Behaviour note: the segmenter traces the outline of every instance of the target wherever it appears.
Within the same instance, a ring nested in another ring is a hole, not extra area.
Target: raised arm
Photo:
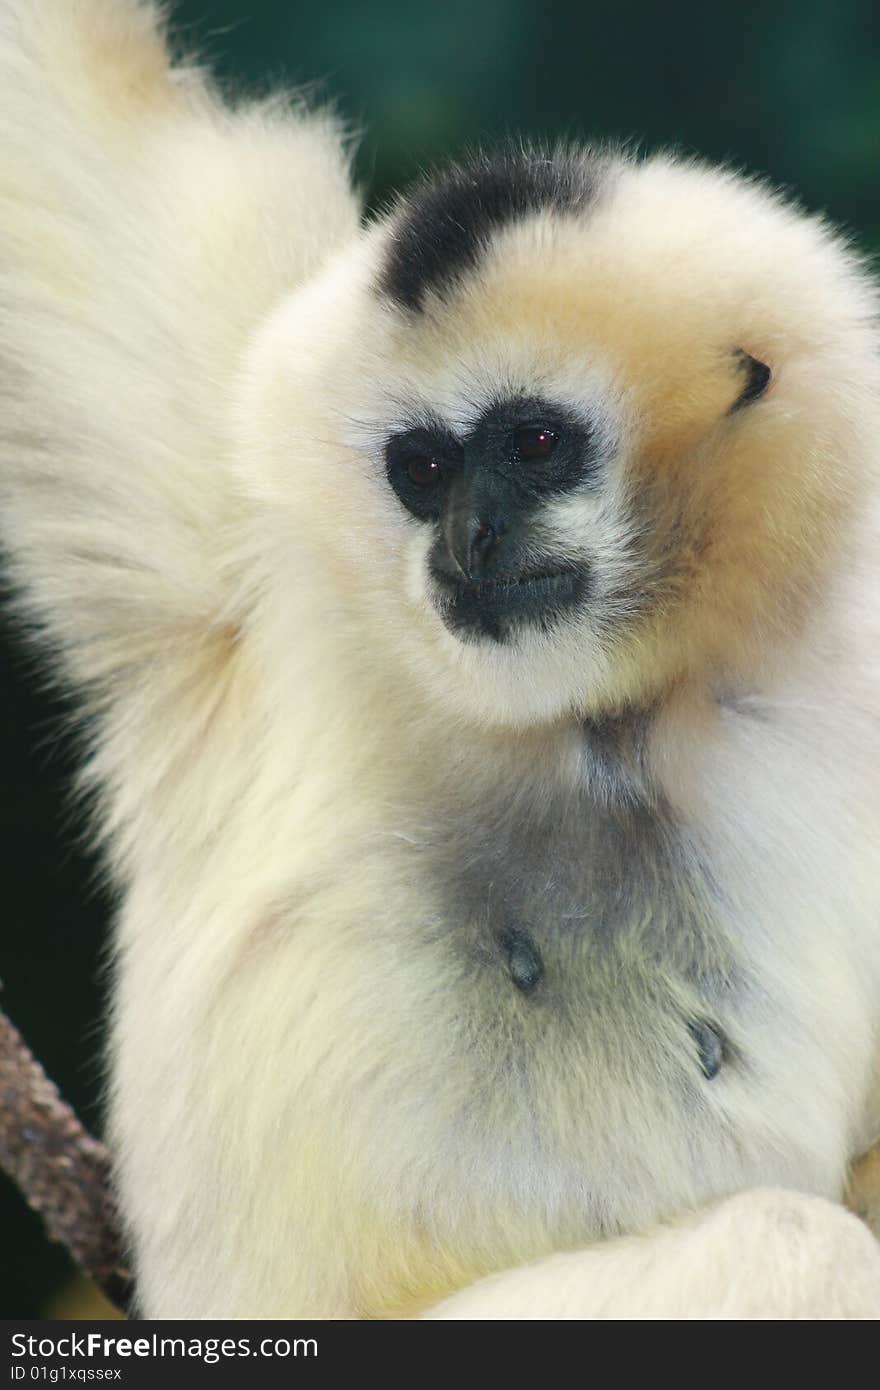
[[[245,519],[229,466],[228,399],[240,355],[260,317],[357,226],[357,213],[339,134],[328,116],[291,115],[280,103],[226,107],[199,71],[171,63],[158,7],[150,0],[0,0],[0,533],[26,613],[48,631],[63,659],[66,677],[119,697],[151,656],[181,650],[224,618],[236,581],[234,556]]]

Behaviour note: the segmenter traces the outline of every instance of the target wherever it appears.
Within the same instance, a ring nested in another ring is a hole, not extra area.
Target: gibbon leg
[[[489,1278],[441,1303],[422,1315],[430,1319],[748,1319],[871,1319],[880,1317],[880,1247],[862,1223],[843,1209],[823,1199],[782,1190],[758,1189],[732,1197],[710,1210],[641,1237],[626,1237],[578,1252],[557,1255],[536,1264]]]

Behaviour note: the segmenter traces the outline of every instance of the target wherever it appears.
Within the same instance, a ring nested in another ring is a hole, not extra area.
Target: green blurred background
[[[458,0],[416,4],[395,0],[182,0],[175,8],[185,41],[201,48],[232,87],[260,90],[274,79],[289,83],[317,82],[362,135],[357,171],[373,204],[421,169],[473,142],[497,140],[512,132],[548,137],[627,137],[649,148],[670,144],[765,173],[848,227],[866,249],[880,244],[880,5],[874,0],[660,4],[635,0],[599,5],[586,0]],[[91,1124],[98,1127],[103,1000],[99,967],[110,909],[94,863],[77,846],[82,830],[65,807],[73,757],[58,729],[61,709],[40,692],[39,678],[6,627],[0,667],[0,704],[5,792],[2,799],[5,924],[0,962],[4,1004],[54,1078]],[[0,1316],[39,1316],[70,1275],[66,1257],[43,1240],[41,1229],[10,1185],[0,1179]]]

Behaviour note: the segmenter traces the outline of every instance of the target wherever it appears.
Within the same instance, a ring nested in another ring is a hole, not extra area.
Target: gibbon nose
[[[444,530],[447,547],[456,565],[466,578],[473,580],[483,579],[494,570],[497,559],[497,554],[505,529],[503,522],[497,517],[476,517],[466,512],[460,512],[448,520]]]

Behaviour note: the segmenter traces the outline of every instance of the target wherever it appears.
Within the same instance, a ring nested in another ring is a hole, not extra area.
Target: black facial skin
[[[389,483],[410,514],[433,527],[435,534],[428,561],[437,609],[448,628],[464,639],[504,642],[525,626],[547,629],[584,601],[589,589],[589,573],[583,561],[564,556],[535,560],[544,551],[539,539],[540,513],[546,501],[589,483],[599,464],[593,433],[582,419],[554,403],[534,398],[518,397],[494,403],[462,440],[441,423],[427,422],[392,437],[385,448]]]

